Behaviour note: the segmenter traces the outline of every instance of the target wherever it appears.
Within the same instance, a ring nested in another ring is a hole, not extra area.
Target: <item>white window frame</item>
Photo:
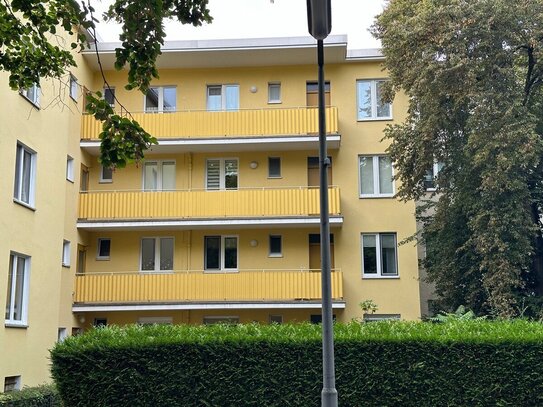
[[[12,273],[11,286],[7,288],[11,291],[10,299],[11,297],[11,303],[6,305],[6,311],[8,311],[9,315],[5,320],[5,326],[22,327],[27,327],[28,313],[29,289],[29,285],[31,265],[31,257],[12,251],[10,254],[10,261],[12,265],[12,270],[9,271]],[[21,302],[21,320],[13,320],[15,304],[15,294],[17,273],[16,272],[18,258],[25,260],[23,290]]]
[[[66,171],[66,180],[73,183],[74,181],[74,173],[75,163],[74,158],[69,155],[67,156]]]
[[[356,81],[356,95],[357,99],[356,110],[357,121],[361,122],[366,121],[393,120],[393,104],[389,102],[389,106],[390,116],[377,116],[377,82],[386,82],[388,79],[360,79]],[[371,117],[360,117],[359,113],[360,109],[359,91],[358,90],[359,83],[365,83],[363,82],[370,83],[371,95]]]
[[[142,168],[142,191],[152,192],[155,191],[164,191],[163,186],[163,165],[166,163],[173,163],[174,167],[174,185],[176,182],[176,173],[177,167],[176,160],[148,160],[143,163]],[[158,177],[157,182],[157,189],[145,189],[145,165],[148,164],[153,164],[153,163],[157,164]],[[173,191],[169,189],[165,191]]]
[[[143,104],[145,113],[171,113],[177,111],[177,86],[173,85],[166,85],[164,86],[150,86],[149,89],[158,89],[158,106],[156,111],[152,110],[148,110],[146,103],[147,94],[143,94]],[[164,110],[164,89],[175,89],[175,94],[176,102],[174,110]]]
[[[70,267],[71,263],[70,258],[71,260],[71,242],[65,239],[63,240],[62,253],[62,266],[65,267]]]
[[[217,273],[234,272],[238,272],[239,268],[239,259],[240,261],[239,252],[239,235],[204,235],[204,273]],[[216,269],[207,269],[207,253],[206,249],[205,240],[208,237],[220,237],[220,256],[219,260],[220,262],[220,268]],[[237,263],[238,267],[234,268],[225,268],[225,238],[236,238],[236,255]]]
[[[391,160],[392,178],[391,182],[392,184],[392,193],[380,193],[379,162],[379,158],[391,158],[386,155],[359,155],[358,158],[359,198],[391,198],[395,196],[394,166]],[[362,158],[372,158],[373,180],[374,194],[362,194],[362,178],[360,172],[360,164]]]
[[[101,164],[100,173],[100,178],[99,183],[112,183],[113,181],[113,169],[110,169],[111,173],[111,178],[105,178],[104,175],[104,170],[107,169],[107,168],[102,165]]]
[[[97,243],[97,248],[96,259],[99,260],[110,260],[111,252],[111,243],[112,239],[110,238],[98,238]],[[110,252],[108,256],[101,256],[100,253],[101,243],[104,241],[109,241],[110,243],[110,248],[109,252]]]
[[[281,87],[281,83],[279,82],[269,82],[268,85],[268,104],[281,104],[282,102],[281,100],[282,96]],[[275,87],[279,89],[279,99],[272,99],[271,94],[271,89]]]
[[[366,232],[360,234],[360,240],[362,272],[362,279],[396,279],[400,278],[398,265],[399,265],[398,253],[397,234],[393,232],[364,233]],[[381,245],[381,235],[394,235],[395,260],[396,264],[395,265],[396,274],[383,274],[382,266],[381,253],[382,248]],[[363,237],[366,236],[376,236],[376,263],[377,273],[365,273],[364,266],[364,252]]]
[[[443,164],[438,162],[434,162],[432,166],[432,181],[434,186],[432,187],[426,187],[425,185],[425,190],[431,192],[436,191],[437,187],[436,186],[437,181],[436,178],[443,166]],[[425,184],[427,181],[426,176],[423,181]]]
[[[240,172],[239,159],[234,157],[228,157],[224,158],[206,158],[205,177],[205,181],[204,179],[206,191],[231,190],[238,190],[240,183]],[[208,188],[208,161],[220,161],[219,184],[219,189],[214,189]],[[228,161],[233,161],[234,159],[237,163],[237,178],[238,176],[237,188],[226,188],[226,178],[225,180],[226,175],[225,162]]]
[[[277,179],[282,178],[282,161],[281,157],[273,156],[275,157],[268,157],[268,178],[271,179]],[[279,174],[277,175],[272,175],[271,172],[271,167],[270,163],[272,159],[278,160],[279,164]]]
[[[57,342],[61,343],[62,342],[68,337],[67,328],[63,327],[59,327],[58,330],[57,338]]]
[[[174,269],[175,253],[175,238],[172,236],[143,236],[140,240],[139,263],[139,269],[140,273],[172,273]],[[154,239],[155,248],[154,252],[155,256],[154,262],[155,266],[154,270],[142,270],[142,262],[143,240],[146,239]],[[160,268],[160,263],[161,259],[160,254],[160,245],[161,239],[172,239],[173,244],[172,263],[172,269],[162,270]]]
[[[19,159],[19,168],[17,168],[17,159],[16,162],[14,192],[14,201],[35,210],[35,189],[36,169],[37,153],[22,143],[17,141],[16,157],[17,155]],[[24,155],[25,151],[31,155],[30,160],[29,194],[28,201],[27,203],[22,199],[23,183]],[[17,186],[17,180],[19,185]]]
[[[78,93],[78,86],[79,86],[77,78],[72,74],[70,74],[69,83],[69,94],[72,99],[77,103]]]
[[[21,88],[19,91],[20,95],[24,97],[26,100],[39,109],[40,107],[40,96],[41,88],[35,83],[29,88]],[[32,90],[32,92],[28,91]]]
[[[240,104],[240,88],[239,84],[231,83],[229,84],[210,84],[206,86],[206,111],[238,111]],[[218,110],[209,110],[209,92],[211,88],[221,88],[221,108]],[[226,90],[229,87],[237,87],[238,91],[238,98],[237,102],[238,108],[234,109],[227,109]]]
[[[280,258],[283,257],[283,240],[282,235],[276,234],[270,234],[269,237],[269,250],[268,257],[276,258]],[[278,238],[280,239],[280,243],[281,249],[280,247],[280,252],[272,252],[271,249],[271,242],[272,238]]]

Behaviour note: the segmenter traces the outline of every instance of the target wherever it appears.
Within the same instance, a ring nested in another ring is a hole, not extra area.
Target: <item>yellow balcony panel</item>
[[[321,300],[321,273],[316,270],[241,270],[237,272],[211,273],[200,271],[179,271],[168,273],[136,272],[94,273],[77,274],[75,282],[74,308],[79,305],[149,304],[163,304],[239,302],[257,303],[262,302],[272,302],[301,303]],[[332,300],[343,301],[343,277],[341,271],[335,270],[331,273],[332,289]]]
[[[318,108],[298,107],[300,108],[286,108],[213,112],[205,111],[185,111],[166,113],[133,113],[132,117],[150,134],[159,139],[180,139],[237,138],[272,136],[314,136],[318,131]],[[88,114],[82,117],[81,138],[87,140],[98,139],[103,125]],[[326,107],[326,134],[338,134],[338,112],[336,107]]]
[[[92,221],[135,220],[212,219],[315,217],[320,214],[319,188],[305,187],[291,187],[293,188],[223,190],[211,191],[166,191],[154,192],[132,191],[115,191],[81,192],[79,204],[79,220]],[[340,207],[340,193],[338,187],[329,187],[329,212],[331,216],[339,216],[341,212]]]

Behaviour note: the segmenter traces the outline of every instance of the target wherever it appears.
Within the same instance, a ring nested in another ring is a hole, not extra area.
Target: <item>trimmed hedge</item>
[[[111,327],[94,330],[84,335],[67,339],[52,350],[53,376],[66,407],[77,406],[109,407],[124,406],[208,406],[219,407],[242,406],[319,406],[322,381],[320,325],[297,325],[131,326],[125,328]],[[344,407],[379,406],[543,406],[543,324],[524,321],[500,322],[478,321],[457,321],[443,324],[430,323],[388,322],[339,324],[335,327],[336,378],[340,405]]]
[[[62,404],[60,397],[54,385],[41,385],[43,386],[27,387],[20,391],[16,391],[0,394],[0,407],[60,407]]]

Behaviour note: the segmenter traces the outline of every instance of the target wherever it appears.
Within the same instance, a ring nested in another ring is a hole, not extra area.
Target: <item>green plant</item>
[[[371,300],[370,298],[359,303],[360,308],[361,308],[365,315],[366,314],[374,314],[378,309],[378,305]]]
[[[25,387],[20,391],[16,391],[5,393],[0,393],[0,407],[60,407],[62,404],[58,393],[55,386],[51,384],[48,385],[44,385],[33,387]]]
[[[430,321],[435,322],[449,322],[456,321],[477,320],[481,320],[486,318],[484,317],[476,317],[475,313],[470,310],[466,310],[466,308],[462,305],[457,308],[455,312],[449,313],[442,311],[435,316],[429,319]]]

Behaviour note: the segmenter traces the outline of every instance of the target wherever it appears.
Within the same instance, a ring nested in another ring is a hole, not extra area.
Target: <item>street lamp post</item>
[[[339,402],[335,383],[333,324],[331,285],[330,237],[329,218],[328,185],[328,169],[330,161],[327,155],[325,123],[324,54],[323,41],[329,34],[331,30],[331,0],[307,0],[308,28],[310,33],[317,41],[318,77],[318,113],[319,135],[319,164],[320,186],[320,231],[321,253],[322,303],[322,338],[323,360],[323,386],[321,394],[321,407],[337,407]]]

